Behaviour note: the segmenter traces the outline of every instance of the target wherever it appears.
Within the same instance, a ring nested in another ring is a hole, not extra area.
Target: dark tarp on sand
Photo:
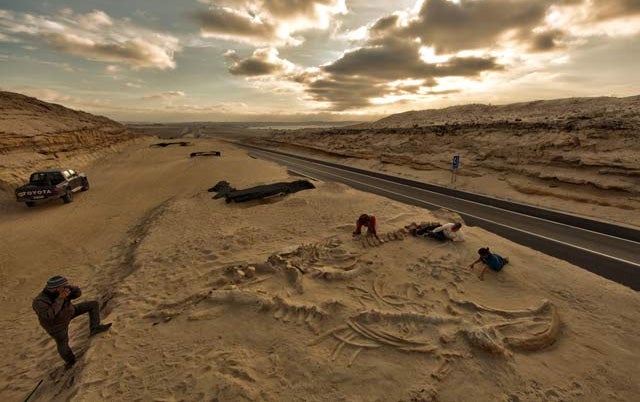
[[[265,198],[278,195],[284,195],[308,189],[313,189],[316,187],[307,180],[299,180],[291,182],[281,182],[270,184],[257,186],[241,190],[237,190],[230,186],[229,182],[223,181],[219,182],[207,191],[212,192],[219,193],[212,198],[216,199],[224,197],[227,203],[232,201],[237,202],[244,202],[252,200]]]

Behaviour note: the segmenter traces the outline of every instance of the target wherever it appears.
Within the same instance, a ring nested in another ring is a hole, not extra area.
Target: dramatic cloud
[[[536,52],[543,52],[552,50],[556,49],[560,46],[560,42],[563,37],[567,34],[561,30],[555,29],[537,33],[533,36],[531,42],[530,50]]]
[[[461,0],[457,1],[445,0],[425,0],[415,17],[409,19],[405,25],[400,24],[397,18],[387,17],[380,20],[371,28],[373,32],[395,21],[392,34],[405,38],[418,38],[422,44],[434,47],[438,53],[453,53],[463,50],[497,48],[521,43],[531,51],[550,51],[560,44],[563,38],[569,34],[578,35],[581,30],[589,36],[592,23],[629,18],[640,15],[640,0],[616,0],[606,1],[584,0]],[[600,32],[607,34],[614,35],[620,30],[633,33],[639,30],[636,20],[636,28],[632,29],[628,23],[614,27],[608,26],[608,32]]]
[[[596,21],[611,20],[609,19],[624,18],[640,15],[640,1],[636,0],[613,0],[599,1],[591,0],[591,4],[593,8],[592,19]]]
[[[43,10],[55,9],[57,2],[5,1],[4,7],[15,11],[0,10],[0,41],[4,46],[0,58],[5,86],[16,87],[32,84],[39,95],[77,107],[135,115],[174,116],[230,118],[219,111],[223,103],[243,115],[321,111],[330,115],[369,115],[467,102],[506,102],[534,97],[581,96],[606,94],[629,95],[638,87],[637,70],[640,41],[640,0],[377,0],[199,0],[190,2],[160,2],[142,11],[138,10],[145,1],[104,3],[93,0],[84,3],[83,14],[67,8],[43,16]],[[219,49],[234,48],[234,41],[242,44],[221,56]],[[181,52],[180,66],[176,66],[176,52]],[[100,99],[109,99],[109,105],[99,106]],[[155,28],[142,28],[141,21]]]
[[[403,97],[443,94],[432,89],[437,85],[437,77],[448,77],[452,76],[475,77],[485,71],[502,69],[493,58],[465,57],[453,57],[443,63],[435,64],[425,62],[420,59],[418,45],[413,43],[397,43],[392,46],[362,48],[348,53],[333,63],[325,66],[317,73],[308,73],[298,76],[298,81],[305,86],[305,90],[311,99],[328,104],[331,110],[347,110],[371,105],[384,102],[385,96],[399,100]],[[409,85],[397,84],[403,81],[414,81]],[[458,90],[448,90],[443,93],[450,93]],[[402,64],[396,61],[403,60]]]
[[[370,106],[370,99],[384,96],[387,91],[384,80],[377,80],[366,77],[350,76],[339,76],[316,74],[302,74],[296,77],[295,80],[306,87],[306,92],[313,101],[319,102],[327,104],[327,109],[339,111]]]
[[[363,47],[357,50],[346,53],[339,59],[323,68],[324,71],[334,74],[371,77],[376,79],[395,80],[411,78],[420,78],[425,79],[437,76],[476,76],[483,71],[500,69],[493,58],[463,57],[454,57],[443,63],[437,64],[425,63],[420,57],[420,45],[415,42],[408,42],[395,39],[390,39],[383,45]]]
[[[568,4],[558,1],[551,8],[545,19],[545,23],[548,28],[565,31],[566,36],[570,38],[585,38],[599,36],[614,37],[630,37],[640,33],[640,0],[615,0],[605,1],[585,0],[579,4]]]
[[[202,37],[217,38],[261,45],[299,45],[303,39],[292,36],[297,32],[313,29],[328,29],[334,15],[346,13],[346,7],[343,0],[252,0],[242,1],[225,0],[212,2],[202,1],[204,3],[213,3],[208,10],[199,10],[193,14],[193,19],[200,25]]]
[[[231,64],[229,68],[229,72],[234,75],[253,76],[273,75],[291,71],[296,68],[291,62],[279,58],[278,52],[275,48],[256,49],[253,55],[245,59],[240,58],[235,51],[229,51],[225,53],[225,57]]]
[[[363,42],[360,47],[345,53],[339,58],[321,67],[317,71],[299,76],[298,80],[311,99],[325,104],[335,110],[344,110],[389,102],[446,94],[467,89],[466,83],[478,82],[489,73],[499,73],[511,70],[527,72],[547,63],[561,63],[566,61],[558,54],[578,39],[597,34],[605,29],[612,35],[638,32],[640,27],[627,22],[608,25],[595,31],[590,27],[590,23],[632,16],[640,13],[640,0],[615,0],[606,4],[585,0],[425,0],[410,12],[399,12],[378,19],[369,25],[366,32],[357,29],[349,38],[361,38]],[[404,81],[414,81],[411,85],[397,85]]]
[[[215,6],[206,11],[195,12],[194,17],[201,27],[201,36],[207,37],[217,38],[240,41],[251,43],[259,42],[260,44],[272,42],[285,41],[288,39],[282,35],[275,25],[268,21],[264,21],[246,12]]]
[[[486,0],[482,1],[462,0],[456,3],[446,0],[426,0],[415,19],[402,31],[404,35],[420,38],[423,44],[433,46],[439,53],[481,48],[485,47],[500,39],[503,34],[508,31],[517,31],[522,35],[538,25],[543,21],[551,2],[547,0]]]
[[[129,22],[113,21],[104,11],[93,11],[87,14],[74,14],[70,9],[63,9],[59,15],[53,16],[34,15],[0,10],[0,32],[15,38],[43,40],[56,50],[93,60],[115,63],[124,63],[136,68],[175,69],[174,52],[180,50],[178,39],[170,35],[157,33],[133,26]]]

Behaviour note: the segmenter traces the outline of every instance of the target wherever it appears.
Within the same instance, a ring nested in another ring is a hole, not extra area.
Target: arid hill
[[[289,147],[330,158],[358,158],[360,162],[350,159],[348,163],[371,169],[386,171],[440,184],[449,184],[452,155],[459,154],[462,162],[456,187],[563,209],[568,200],[587,205],[587,209],[609,207],[627,212],[612,213],[627,221],[628,210],[640,209],[640,96],[624,98],[577,98],[530,102],[499,106],[481,105],[458,106],[437,110],[414,111],[393,115],[375,122],[343,128],[317,130],[275,131],[257,140],[258,144]],[[609,210],[584,213],[609,219],[612,215]]]
[[[563,129],[640,127],[640,117],[637,112],[640,106],[640,96],[622,98],[607,97],[585,98],[571,98],[551,100],[542,100],[502,105],[469,104],[439,109],[412,111],[391,115],[372,123],[367,123],[357,126],[363,128],[412,128],[416,126],[481,124],[504,123],[519,123],[523,128],[528,123],[546,123],[548,127],[555,126]]]
[[[135,138],[123,125],[107,118],[49,103],[17,93],[7,92],[0,92],[0,154],[2,158],[0,165],[0,189],[9,190],[24,180],[29,171],[34,169],[64,165],[79,167],[101,155],[113,146]]]

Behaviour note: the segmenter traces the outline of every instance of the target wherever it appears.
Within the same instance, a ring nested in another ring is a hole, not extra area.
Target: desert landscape
[[[237,204],[214,198],[207,189],[223,179],[240,188],[298,179],[281,166],[254,158],[226,139],[189,137],[190,146],[153,147],[159,138],[133,134],[118,123],[3,91],[0,126],[2,182],[0,232],[0,274],[2,354],[0,393],[3,400],[23,400],[36,388],[29,401],[201,401],[631,401],[640,393],[636,368],[640,346],[640,299],[635,291],[560,260],[521,246],[477,227],[464,226],[465,242],[442,242],[410,235],[406,226],[413,222],[463,221],[448,210],[430,211],[355,190],[339,183],[313,181],[315,188],[280,197]],[[388,171],[417,172],[414,161],[434,161],[427,172],[445,178],[448,149],[460,149],[464,161],[478,157],[475,149],[484,149],[484,163],[462,168],[460,180],[500,171],[510,180],[524,180],[552,162],[567,164],[543,197],[553,199],[553,190],[575,185],[588,200],[558,198],[557,203],[586,204],[586,215],[592,202],[605,217],[613,210],[626,211],[628,225],[637,225],[637,137],[632,137],[637,112],[612,129],[578,128],[565,134],[534,132],[538,163],[527,168],[523,159],[514,160],[523,170],[508,170],[504,158],[523,158],[524,150],[502,154],[494,144],[506,139],[501,130],[481,136],[467,126],[439,135],[432,131],[451,120],[427,120],[444,110],[409,119],[390,118],[396,129],[410,132],[389,133],[377,144],[386,121],[310,134],[326,156],[370,166],[383,164]],[[40,327],[30,303],[49,277],[63,274],[84,291],[81,300],[99,300],[103,321],[114,323],[109,332],[87,339],[87,318],[73,320],[69,336],[79,362],[66,370],[53,341]],[[15,202],[13,191],[32,170],[65,165],[86,172],[92,187],[69,204],[56,201],[30,208]],[[477,257],[476,249],[488,245],[511,261],[500,274],[488,273],[483,282],[469,266]],[[256,135],[253,142],[311,150],[300,131]],[[352,237],[355,219],[363,212],[376,213],[381,244],[366,236]],[[578,161],[563,162],[586,152],[582,145],[603,156],[601,164],[587,154]],[[190,159],[190,152],[218,150],[221,156]],[[510,144],[525,147],[529,134],[524,133]],[[403,141],[407,143],[406,160],[395,159]],[[567,178],[584,166],[584,175],[571,184]],[[370,153],[351,155],[350,143]],[[455,113],[462,126],[470,113]],[[607,206],[594,203],[596,199],[610,200]]]
[[[375,122],[331,129],[275,130],[255,137],[251,142],[257,145],[295,152],[339,163],[499,197],[619,223],[640,227],[640,143],[637,138],[640,127],[640,96],[623,98],[576,98],[529,102],[497,106],[477,104],[395,114]],[[455,183],[451,182],[452,155],[459,155],[461,161]]]
[[[640,115],[640,8],[639,0],[318,0],[66,1],[3,1],[0,7],[0,351],[0,402],[243,402],[634,402],[640,400]]]

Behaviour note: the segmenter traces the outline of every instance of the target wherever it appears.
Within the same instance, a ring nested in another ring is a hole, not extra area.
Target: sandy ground
[[[640,227],[640,198],[595,188],[587,188],[583,185],[559,182],[550,185],[543,180],[521,176],[517,172],[506,169],[500,174],[485,172],[475,172],[460,168],[454,178],[450,169],[416,169],[406,165],[384,162],[374,158],[357,158],[332,155],[320,152],[315,152],[304,147],[270,143],[258,142],[258,146],[363,169],[470,192],[558,211],[628,227],[636,228]],[[579,177],[580,174],[578,170],[571,172],[572,177]],[[232,137],[228,137],[230,141],[238,141]]]
[[[318,188],[267,201],[233,205],[214,199],[204,190],[224,178],[238,188],[291,178],[282,167],[252,158],[227,144],[196,140],[195,147],[157,149],[141,143],[96,162],[87,171],[93,188],[77,196],[72,204],[54,203],[31,209],[8,204],[0,220],[0,292],[2,303],[0,323],[4,361],[0,369],[0,400],[21,400],[43,378],[33,400],[122,401],[466,401],[631,401],[640,394],[640,378],[636,369],[640,347],[640,298],[637,293],[558,260],[510,242],[476,227],[465,227],[467,242],[442,244],[406,235],[402,228],[412,221],[449,220],[451,215],[442,211],[435,214],[333,183],[316,183]],[[86,317],[76,319],[71,325],[71,345],[81,358],[71,370],[64,370],[53,343],[39,326],[30,306],[46,279],[63,273],[85,291],[80,301],[96,298],[102,301],[104,321],[113,322],[112,330],[88,341]],[[478,247],[487,245],[511,261],[500,274],[488,274],[483,283],[467,268]],[[376,213],[384,245],[351,238],[352,222],[361,212]],[[222,158],[188,159],[189,151],[221,149]]]
[[[287,148],[357,166],[478,193],[570,212],[602,220],[640,227],[640,95],[622,98],[605,97],[560,99],[491,106],[475,104],[394,114],[374,122],[333,129],[279,130],[255,135],[255,144]],[[451,167],[454,154],[460,156],[457,181],[451,184]]]

